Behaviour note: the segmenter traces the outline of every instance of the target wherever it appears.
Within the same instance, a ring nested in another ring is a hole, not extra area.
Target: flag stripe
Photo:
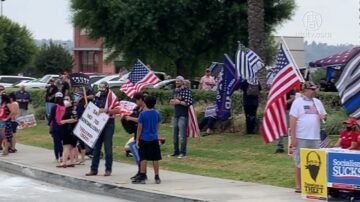
[[[265,66],[260,57],[253,51],[249,49],[241,48],[236,52],[236,69],[238,78],[240,78],[244,80],[246,79],[248,83],[255,85],[257,82],[256,74],[259,70]]]
[[[277,60],[277,69],[279,70],[274,79],[269,93],[268,98],[265,109],[263,121],[261,131],[265,141],[268,143],[273,141],[286,134],[288,128],[286,118],[286,93],[295,88],[300,82],[300,78],[299,78],[289,57],[281,44]]]

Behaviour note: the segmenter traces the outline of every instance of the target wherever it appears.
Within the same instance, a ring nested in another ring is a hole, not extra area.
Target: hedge
[[[325,129],[328,133],[333,134],[338,134],[343,128],[342,122],[347,116],[343,109],[341,108],[340,104],[340,99],[338,93],[330,92],[319,92],[317,96],[324,104],[326,109],[329,115],[327,123],[323,125],[323,129]],[[158,98],[158,102],[157,107],[161,113],[162,117],[165,122],[169,122],[173,113],[173,106],[168,104],[172,94],[172,90],[146,89],[150,94]],[[193,90],[192,92],[195,108],[199,119],[203,116],[203,112],[207,105],[214,103],[216,96],[216,92],[203,91],[199,90]],[[45,106],[44,104],[45,90],[41,89],[28,89],[32,96],[32,103],[37,119],[44,119]],[[237,91],[232,95],[232,105],[231,109],[233,114],[243,114],[242,93],[243,92]],[[258,111],[258,118],[261,119],[263,115],[262,111],[263,112],[266,101],[267,92],[263,91],[260,96],[260,103]],[[122,100],[130,100],[127,96],[117,88],[116,89],[112,89],[117,96]],[[7,92],[13,92],[18,89],[7,89]]]

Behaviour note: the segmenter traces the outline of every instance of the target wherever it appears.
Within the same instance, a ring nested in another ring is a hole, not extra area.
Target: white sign
[[[122,116],[126,116],[131,114],[137,105],[135,105],[137,104],[132,102],[126,101],[120,101],[120,113]]]
[[[31,115],[22,116],[17,118],[16,120],[18,124],[18,129],[22,129],[26,128],[35,127],[37,125],[36,120],[34,114],[29,114]]]
[[[73,132],[79,138],[90,147],[93,148],[98,138],[106,124],[109,118],[109,115],[105,113],[98,113],[99,109],[96,105],[91,102],[90,102],[84,112],[81,118],[79,118],[78,122]]]

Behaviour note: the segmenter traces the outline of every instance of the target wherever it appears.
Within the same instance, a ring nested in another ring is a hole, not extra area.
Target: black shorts
[[[78,139],[71,131],[67,131],[67,133],[64,133],[63,138],[63,145],[72,145],[74,147],[76,146]],[[65,129],[64,131],[66,131]]]
[[[12,128],[12,132],[15,133],[17,132],[17,128],[18,124],[16,121],[11,121]]]
[[[154,161],[158,161],[162,159],[161,156],[160,146],[158,140],[150,141],[148,141],[140,140],[140,145],[139,151],[140,161],[145,160]]]

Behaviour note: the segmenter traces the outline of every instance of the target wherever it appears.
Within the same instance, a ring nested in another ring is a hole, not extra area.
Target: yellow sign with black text
[[[301,156],[301,179],[302,193],[302,197],[306,199],[322,201],[327,201],[327,195],[328,197],[327,188],[327,177],[326,172],[327,166],[326,151],[321,149],[301,149],[300,158]]]

